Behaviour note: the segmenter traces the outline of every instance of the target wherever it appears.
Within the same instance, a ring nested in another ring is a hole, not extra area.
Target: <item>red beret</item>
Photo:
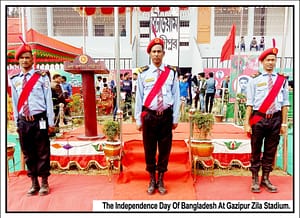
[[[147,53],[150,53],[151,49],[154,45],[159,44],[163,47],[164,47],[164,41],[160,38],[157,37],[157,38],[152,39],[149,44],[147,48]]]
[[[15,59],[18,60],[20,55],[21,55],[26,52],[32,52],[32,50],[30,46],[31,45],[25,44],[24,44],[20,46],[17,50],[15,54]]]
[[[271,48],[267,49],[261,53],[261,55],[259,57],[259,61],[263,61],[267,55],[273,55],[277,56],[278,50],[277,48]]]

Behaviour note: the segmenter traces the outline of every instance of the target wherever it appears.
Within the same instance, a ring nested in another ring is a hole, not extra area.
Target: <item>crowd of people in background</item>
[[[229,76],[225,75],[224,72],[208,72],[210,73],[201,72],[193,76],[189,73],[179,73],[180,98],[181,100],[180,107],[181,121],[185,120],[184,115],[187,109],[193,107],[203,113],[212,113],[215,101],[215,97],[222,99],[222,92],[225,91],[223,101],[225,104],[229,99]],[[112,115],[114,120],[116,120],[117,114],[117,89],[115,80],[110,80],[106,77],[100,76],[96,76],[95,83],[96,105],[97,115]],[[70,102],[72,97],[72,85],[67,80],[66,76],[62,76],[59,74],[54,74],[51,79],[52,79],[51,84],[55,117],[56,117],[55,121],[56,127],[59,127],[59,104],[64,103],[64,124],[67,124],[68,120],[65,117],[71,116],[71,114],[68,102]],[[128,71],[120,75],[120,108],[123,112],[123,120],[125,121],[130,119],[134,122],[134,113],[135,95],[137,87],[137,78],[138,74],[135,72],[132,73]],[[246,89],[249,78],[246,76],[241,76],[238,80],[238,84],[237,91],[242,94],[246,95]],[[222,79],[221,84],[217,89],[217,79]]]
[[[219,89],[217,89],[217,81],[213,72],[209,72],[206,77],[205,72],[201,72],[196,75],[192,76],[188,73],[184,73],[179,75],[180,96],[181,102],[180,106],[181,118],[185,112],[187,107],[193,107],[203,113],[211,113],[214,105],[215,97],[222,98],[222,92],[224,89],[224,102],[228,102],[229,94],[228,87],[229,89],[229,76],[223,75],[219,78],[223,78]],[[113,119],[116,120],[117,109],[117,91],[116,84],[114,80],[107,81],[107,78],[102,78],[102,76],[98,76],[95,83],[96,96],[98,109],[103,110],[98,114],[103,115],[113,115]],[[124,74],[120,74],[120,97],[121,99],[120,108],[123,112],[123,117],[124,121],[130,119],[134,120],[134,112],[135,96],[137,85],[136,83],[138,74],[135,72],[131,74],[130,72],[125,72]],[[238,91],[246,95],[246,89],[248,78],[246,77],[240,77],[239,82]]]

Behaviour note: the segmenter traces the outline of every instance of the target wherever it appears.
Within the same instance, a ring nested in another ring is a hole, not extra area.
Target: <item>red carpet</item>
[[[222,176],[214,177],[206,176],[197,178],[197,182],[195,184],[195,188],[197,199],[206,200],[292,200],[294,192],[293,189],[293,177],[289,176],[274,176],[270,175],[270,179],[272,183],[278,187],[278,193],[270,193],[263,189],[261,193],[252,193],[250,190],[251,176]]]
[[[258,194],[251,193],[249,189],[251,178],[247,176],[198,176],[195,185],[191,176],[191,168],[188,157],[188,149],[184,141],[188,136],[188,123],[180,123],[178,127],[174,132],[173,143],[168,170],[165,175],[165,185],[168,190],[168,194],[161,196],[158,192],[151,196],[146,193],[148,183],[148,174],[145,169],[144,155],[140,132],[135,129],[135,124],[128,124],[124,130],[123,138],[125,155],[123,159],[123,173],[119,176],[114,174],[111,183],[107,176],[72,175],[56,174],[50,176],[49,181],[51,192],[48,196],[39,197],[41,196],[27,197],[26,193],[31,184],[30,180],[23,172],[19,175],[16,173],[10,175],[6,190],[6,208],[7,212],[27,211],[53,211],[57,212],[62,211],[74,212],[79,211],[87,212],[93,210],[93,200],[200,200],[276,200],[293,200],[293,176],[271,176],[272,183],[278,186],[279,192],[274,194],[269,193],[264,190]],[[226,137],[242,139],[248,139],[241,129],[229,124],[215,124],[212,134],[212,138],[222,138]],[[82,131],[66,133],[65,136],[78,134]]]
[[[40,197],[40,196],[27,197],[26,192],[31,184],[30,180],[24,175],[17,176],[11,175],[6,192],[7,212],[36,211],[46,212],[53,211],[66,211],[73,212],[80,211],[85,212],[92,211],[93,200],[119,200],[132,199],[137,200],[141,199],[150,200],[201,200],[224,200],[228,201],[233,200],[293,200],[293,177],[289,176],[271,176],[272,183],[278,186],[279,193],[269,193],[264,190],[258,194],[251,193],[249,189],[251,178],[247,176],[223,176],[217,177],[206,176],[198,177],[196,184],[193,186],[191,180],[179,179],[172,181],[167,176],[166,181],[166,186],[168,189],[168,194],[162,196],[156,192],[153,196],[148,196],[145,191],[148,185],[146,180],[136,180],[123,184],[117,182],[117,176],[114,176],[112,182],[109,182],[107,176],[70,175],[52,175],[48,178],[51,189],[51,193],[47,196]]]
[[[194,200],[196,197],[193,186],[193,182],[190,171],[190,165],[189,161],[188,148],[183,140],[173,140],[168,170],[165,174],[165,185],[169,193],[166,195],[162,196],[158,193],[150,197],[146,192],[149,181],[149,175],[145,168],[146,167],[144,157],[144,153],[142,141],[138,140],[132,140],[124,144],[124,151],[125,155],[122,161],[123,165],[123,171],[118,180],[118,184],[115,185],[114,199],[142,200],[145,199],[157,199],[174,200],[178,199],[185,200]],[[183,187],[192,187],[188,189]]]

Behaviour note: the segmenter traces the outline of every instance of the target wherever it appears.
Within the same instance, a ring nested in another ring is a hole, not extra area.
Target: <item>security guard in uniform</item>
[[[31,47],[23,41],[24,44],[16,51],[15,57],[19,62],[21,70],[10,77],[12,93],[12,99],[14,115],[20,142],[21,149],[24,155],[24,159],[27,167],[27,175],[32,179],[32,185],[26,194],[29,196],[35,195],[39,193],[39,195],[47,195],[49,192],[48,178],[50,174],[50,142],[48,134],[54,131],[54,116],[50,83],[50,79],[46,72],[33,69],[33,57]],[[39,183],[38,177],[42,178],[41,187]]]
[[[146,169],[150,175],[150,182],[147,191],[148,194],[153,194],[156,188],[157,188],[160,194],[165,194],[167,190],[164,186],[163,178],[165,173],[168,169],[168,164],[172,142],[172,130],[177,127],[179,118],[180,96],[178,74],[176,68],[162,63],[165,53],[163,40],[159,38],[154,38],[149,44],[147,48],[147,52],[150,56],[152,63],[144,67],[140,68],[140,72],[137,79],[137,84],[135,108],[135,116],[137,128],[140,132],[142,129],[146,165]],[[159,89],[155,92],[153,88],[159,83],[162,83]],[[165,78],[165,82],[157,82],[160,76]],[[158,171],[158,180],[156,184],[156,171]],[[158,148],[158,160],[156,161],[157,146]],[[152,95],[152,101],[148,100]]]
[[[259,194],[261,186],[270,192],[277,192],[277,187],[272,184],[269,179],[269,175],[273,168],[273,164],[280,138],[280,134],[286,134],[287,130],[287,113],[289,104],[288,97],[288,83],[286,79],[283,75],[274,73],[274,69],[276,65],[276,57],[278,52],[278,48],[271,48],[266,50],[259,56],[259,60],[263,66],[263,72],[257,74],[249,81],[247,89],[247,107],[244,128],[245,132],[251,134],[251,165],[250,169],[252,173],[252,180],[251,191]],[[262,168],[262,177],[260,185],[259,185],[258,175],[261,166]],[[282,75],[282,83],[278,83],[277,78]],[[277,86],[279,91],[277,93],[271,88]],[[269,101],[271,95],[275,97],[274,101]],[[264,148],[261,158],[261,154],[262,144]]]

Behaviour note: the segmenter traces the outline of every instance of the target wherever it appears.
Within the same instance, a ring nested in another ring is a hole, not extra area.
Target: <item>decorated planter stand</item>
[[[103,150],[105,155],[107,166],[109,179],[111,182],[111,175],[115,165],[113,164],[117,161],[118,164],[117,169],[120,173],[121,163],[121,152],[122,148],[121,144],[121,140],[119,140],[120,130],[120,124],[118,121],[106,120],[103,125],[103,132],[106,136],[106,140],[103,144]]]
[[[189,114],[190,118],[190,137],[189,141],[191,157],[191,162],[193,167],[194,183],[196,179],[196,175],[197,163],[199,161],[206,161],[210,160],[214,162],[213,156],[212,155],[214,148],[214,146],[211,139],[209,139],[209,136],[214,123],[215,122],[213,114],[196,112],[195,109],[191,109]],[[214,164],[213,163],[212,165],[212,170],[214,166]]]

